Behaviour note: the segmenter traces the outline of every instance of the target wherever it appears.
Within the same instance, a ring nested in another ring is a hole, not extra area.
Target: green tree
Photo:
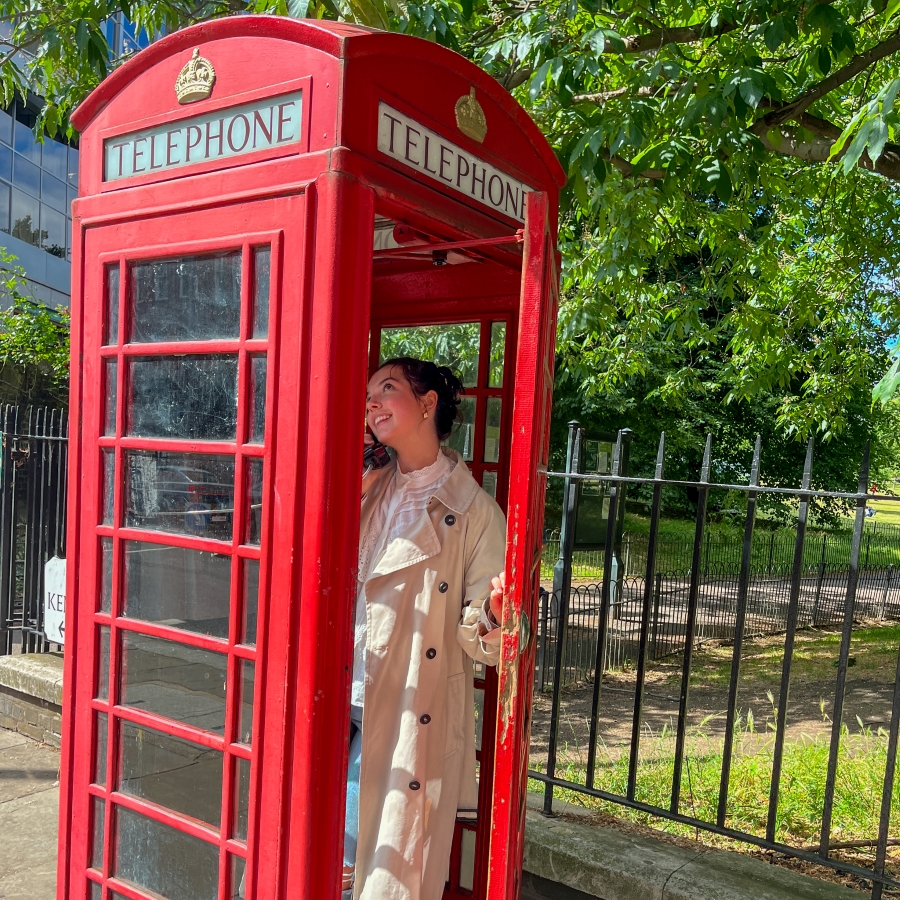
[[[110,60],[103,22],[118,10],[152,34],[221,15],[244,11],[341,18],[430,38],[462,51],[515,93],[549,137],[569,173],[561,232],[564,268],[560,339],[561,371],[578,379],[579,395],[589,404],[646,385],[651,394],[685,410],[705,391],[706,370],[714,370],[716,401],[742,409],[765,397],[770,429],[797,440],[812,432],[829,439],[856,426],[862,413],[858,403],[889,365],[883,349],[900,331],[894,282],[900,159],[896,102],[900,86],[900,0],[715,0],[705,3],[538,0],[222,0],[206,3],[55,0],[40,5],[4,0],[1,13],[12,27],[0,75],[5,95],[29,89],[46,98],[43,122],[51,132],[65,122],[65,114],[120,60]],[[33,54],[23,66],[12,62],[26,48]]]
[[[68,401],[69,375],[69,312],[64,306],[53,310],[29,298],[23,272],[16,264],[16,259],[0,247],[0,292],[10,304],[9,308],[0,311],[0,402],[21,405],[37,405],[64,408]]]

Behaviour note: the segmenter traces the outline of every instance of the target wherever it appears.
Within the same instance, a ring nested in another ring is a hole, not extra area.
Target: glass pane
[[[100,612],[109,613],[111,609],[113,578],[113,539],[108,537],[101,537],[100,541],[101,547],[101,580],[100,603]]]
[[[102,889],[101,885],[92,881],[90,883],[90,900],[102,900]],[[110,897],[115,897],[120,896],[113,893]]]
[[[108,691],[109,679],[110,655],[110,630],[108,626],[100,626],[99,631],[99,646],[97,680],[97,687],[96,698],[107,701],[109,693]]]
[[[267,358],[265,354],[250,356],[251,366],[251,406],[249,443],[263,443],[264,439],[266,404],[266,386]]]
[[[67,174],[69,183],[77,188],[78,184],[79,152],[75,147],[69,147],[67,155],[68,157],[68,170]]]
[[[490,365],[488,387],[495,388],[502,387],[504,371],[506,335],[506,322],[493,322],[491,326]]]
[[[114,515],[115,481],[115,450],[110,448],[104,448],[101,453],[102,461],[102,506],[103,512],[102,523],[106,525],[113,524]]]
[[[243,575],[243,625],[241,643],[252,645],[256,644],[259,583],[259,561],[250,559],[242,559]]]
[[[107,436],[115,436],[117,420],[117,358],[107,358],[104,360],[105,392],[106,397],[104,429],[103,434]]]
[[[40,245],[39,218],[39,201],[13,187],[11,211],[12,227],[11,232],[13,236],[25,242],[36,246]]]
[[[248,459],[247,464],[247,506],[246,543],[256,545],[260,544],[261,534],[262,510],[263,461],[259,459]]]
[[[218,876],[218,847],[121,807],[116,809],[116,847],[114,871],[115,876],[170,900],[216,900]]]
[[[96,733],[94,763],[93,782],[99,785],[106,785],[107,760],[107,732],[108,726],[107,715],[103,713],[95,713],[95,735]]]
[[[130,307],[132,314],[130,341],[135,342],[150,342],[239,338],[241,283],[241,254],[239,250],[202,256],[150,261],[131,265]]]
[[[21,154],[37,165],[40,165],[40,159],[41,145],[36,142],[34,132],[31,127],[20,121],[16,120],[14,126],[14,148],[17,153]],[[33,118],[28,121],[33,122]],[[20,116],[22,111],[20,107]]]
[[[403,356],[432,361],[439,365],[447,366],[459,376],[465,386],[477,386],[480,342],[480,322],[456,324],[393,328],[384,329],[381,334],[380,360]]]
[[[120,271],[118,263],[106,267],[106,318],[104,334],[104,345],[118,344],[118,318]]]
[[[0,114],[0,141],[8,145],[12,145],[13,118],[7,111],[2,111]]]
[[[93,795],[91,799],[93,824],[92,828],[91,866],[101,871],[103,867],[103,856],[105,825],[105,801]]]
[[[41,197],[44,202],[63,214],[67,211],[67,191],[65,183],[51,176],[47,172],[43,172],[41,178]]]
[[[497,472],[491,471],[484,471],[482,477],[482,488],[495,499],[497,495]]]
[[[235,440],[237,419],[237,355],[196,355],[137,358],[130,359],[130,395],[128,407],[128,434],[150,437],[210,440]]]
[[[228,638],[231,559],[226,555],[128,540],[125,545],[126,586],[124,615],[129,617],[224,639]]]
[[[459,409],[459,420],[454,424],[452,434],[444,441],[444,445],[458,451],[465,461],[473,461],[474,452],[474,430],[476,403],[475,397],[462,397]]]
[[[237,741],[247,745],[251,744],[252,733],[255,671],[254,663],[246,660],[240,660],[240,698],[239,719]]]
[[[484,463],[495,463],[499,461],[500,445],[500,433],[502,398],[490,397],[487,402],[485,430]]]
[[[220,827],[223,766],[223,753],[130,722],[121,722],[120,770],[118,788],[121,792],[141,798],[187,816],[201,820],[216,828]]]
[[[470,891],[474,890],[474,874],[476,833],[468,829],[464,829],[461,835],[461,847],[459,881],[460,888]]]
[[[255,274],[254,295],[254,313],[252,337],[257,339],[266,338],[268,333],[270,279],[270,247],[259,247],[254,249],[254,270]]]
[[[45,137],[42,150],[42,168],[57,178],[65,181],[67,174],[67,145]]]
[[[231,855],[231,878],[229,898],[232,900],[244,900],[245,894],[245,874],[246,864],[244,859],[240,857]]]
[[[13,183],[20,189],[35,197],[40,197],[40,168],[17,153],[14,154],[13,169]]]
[[[235,839],[246,842],[248,831],[248,822],[251,761],[240,758],[235,758],[235,802],[233,835]]]
[[[67,226],[65,214],[49,207],[45,204],[41,204],[41,246],[44,250],[52,255],[62,259],[66,259],[66,238]]]
[[[125,501],[125,526],[175,533],[186,534],[231,541],[234,503],[234,460],[231,456],[180,453],[161,451],[126,451],[124,461],[126,494]]]
[[[10,207],[11,189],[7,184],[0,183],[0,231],[6,233],[10,233]]]
[[[192,726],[221,734],[224,730],[227,659],[224,655],[156,638],[125,632],[123,639],[122,685],[123,703],[182,722]]]
[[[0,145],[0,178],[7,182],[12,182],[12,167],[13,153],[7,148]]]

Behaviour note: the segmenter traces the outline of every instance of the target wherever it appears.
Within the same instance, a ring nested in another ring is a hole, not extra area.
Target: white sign
[[[471,198],[498,212],[524,222],[525,194],[533,189],[508,175],[382,102],[379,104],[378,149],[390,157]]]
[[[249,153],[298,142],[301,136],[302,91],[225,109],[135,132],[106,139],[104,143],[104,181],[110,181],[243,155]]]
[[[44,599],[44,630],[48,640],[54,643],[64,644],[64,624],[66,589],[66,560],[54,556],[45,564]]]

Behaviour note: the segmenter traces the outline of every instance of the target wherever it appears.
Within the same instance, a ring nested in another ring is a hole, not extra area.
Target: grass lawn
[[[747,641],[742,665],[741,697],[768,696],[772,714],[764,719],[744,715],[736,725],[726,825],[751,835],[765,836],[773,760],[775,703],[768,687],[777,685],[783,658],[783,636]],[[885,728],[866,727],[861,720],[842,730],[834,802],[832,842],[866,841],[877,837],[889,738]],[[776,833],[776,841],[803,848],[818,841],[829,750],[830,721],[824,708],[812,714],[823,717],[819,727],[794,731],[785,743]],[[716,699],[712,708],[716,710],[689,730],[682,770],[681,813],[715,823],[723,759],[722,708]],[[813,698],[832,694],[841,634],[805,629],[797,633],[792,672],[792,692]],[[669,725],[652,732],[644,726],[635,799],[662,808],[669,808],[674,762],[674,733]],[[869,684],[892,682],[900,643],[900,624],[855,630],[851,647],[852,677]],[[676,836],[703,840],[708,845],[736,847],[733,841],[697,829],[565,789],[555,789],[554,797],[637,825],[650,826]],[[732,647],[706,647],[695,653],[691,681],[692,697],[707,692],[722,697],[728,685]],[[626,793],[628,769],[628,743],[607,746],[601,740],[594,786],[622,796]],[[585,747],[560,747],[559,777],[578,784],[586,783]],[[673,658],[672,664],[653,668],[672,671],[653,683],[654,692],[677,695],[680,663]],[[900,776],[895,778],[889,835],[900,836]],[[532,778],[528,789],[543,792],[543,784]],[[890,848],[891,862],[900,863],[900,851]],[[856,857],[853,861],[870,866],[869,857]]]

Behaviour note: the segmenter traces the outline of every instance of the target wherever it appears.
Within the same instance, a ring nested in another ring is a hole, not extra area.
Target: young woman
[[[386,362],[368,381],[366,422],[374,437],[394,451],[393,463],[364,477],[351,706],[352,731],[344,858],[344,897],[359,900],[440,900],[447,874],[456,817],[474,817],[477,808],[473,660],[496,666],[499,660],[506,521],[494,500],[478,486],[458,454],[440,448],[456,420],[462,385],[449,369],[406,357]]]

